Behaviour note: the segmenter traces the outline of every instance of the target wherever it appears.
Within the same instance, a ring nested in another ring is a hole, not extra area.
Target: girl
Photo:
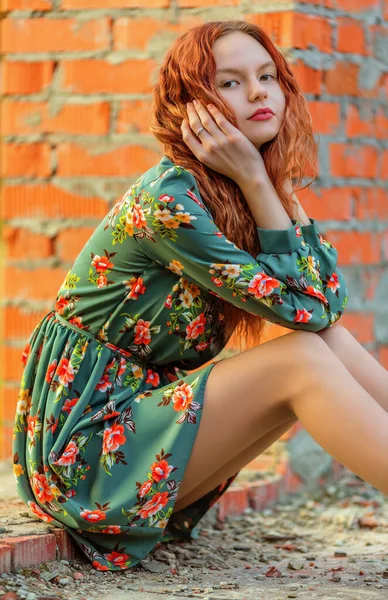
[[[190,538],[192,530],[211,505],[224,493],[241,468],[275,442],[298,420],[325,450],[359,476],[387,494],[388,374],[339,323],[349,297],[345,280],[337,265],[337,250],[321,236],[317,223],[305,215],[292,189],[291,176],[300,182],[317,155],[307,105],[287,62],[262,29],[242,21],[208,22],[183,34],[166,55],[155,89],[151,131],[164,147],[164,157],[139,178],[119,200],[86,243],[60,287],[53,310],[38,324],[27,343],[15,425],[14,460],[20,495],[38,517],[69,532],[97,570],[129,569],[146,556],[159,541]],[[260,336],[265,320],[296,331],[260,345]],[[242,352],[219,361],[214,360],[233,335]]]

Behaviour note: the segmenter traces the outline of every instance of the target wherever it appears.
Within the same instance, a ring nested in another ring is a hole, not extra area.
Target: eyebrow
[[[238,74],[242,72],[242,70],[235,68],[221,68],[223,69],[218,69],[216,72],[216,74],[223,72],[237,73]],[[276,68],[276,65],[274,61],[268,61],[260,66],[259,69],[259,70],[265,67],[270,66],[275,66]]]

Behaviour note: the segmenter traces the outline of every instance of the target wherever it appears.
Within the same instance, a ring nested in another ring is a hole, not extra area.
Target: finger
[[[194,107],[194,105],[187,105],[187,112],[189,121],[189,125],[196,135],[198,130],[203,127],[206,130],[200,133],[201,137],[210,136],[208,131],[205,123],[201,120],[197,110]]]
[[[230,123],[219,109],[213,105],[207,105],[207,109],[214,119],[218,127],[225,135],[229,135],[236,132],[236,128]]]
[[[194,136],[187,121],[184,118],[181,125],[183,139],[186,144],[192,151],[195,156],[199,159],[199,154],[202,150],[202,143],[198,141],[198,137]]]
[[[200,101],[198,101],[197,106],[194,105],[196,113],[199,117],[200,126],[204,127],[206,132],[207,132],[215,139],[219,138],[220,134],[220,129],[210,113]],[[198,129],[195,130],[198,131]],[[203,133],[200,134],[203,135]]]

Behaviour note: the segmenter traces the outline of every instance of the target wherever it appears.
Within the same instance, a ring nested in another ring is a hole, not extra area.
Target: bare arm
[[[268,177],[264,179],[253,179],[238,184],[247,202],[258,227],[269,229],[287,229],[292,226],[292,222],[289,217],[278,196],[276,191]]]

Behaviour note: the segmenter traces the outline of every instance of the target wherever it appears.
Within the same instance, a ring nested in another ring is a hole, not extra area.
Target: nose
[[[249,88],[248,96],[250,101],[254,101],[258,98],[267,98],[268,92],[265,86],[266,82],[262,82],[256,78],[253,78],[249,83],[248,90]]]

